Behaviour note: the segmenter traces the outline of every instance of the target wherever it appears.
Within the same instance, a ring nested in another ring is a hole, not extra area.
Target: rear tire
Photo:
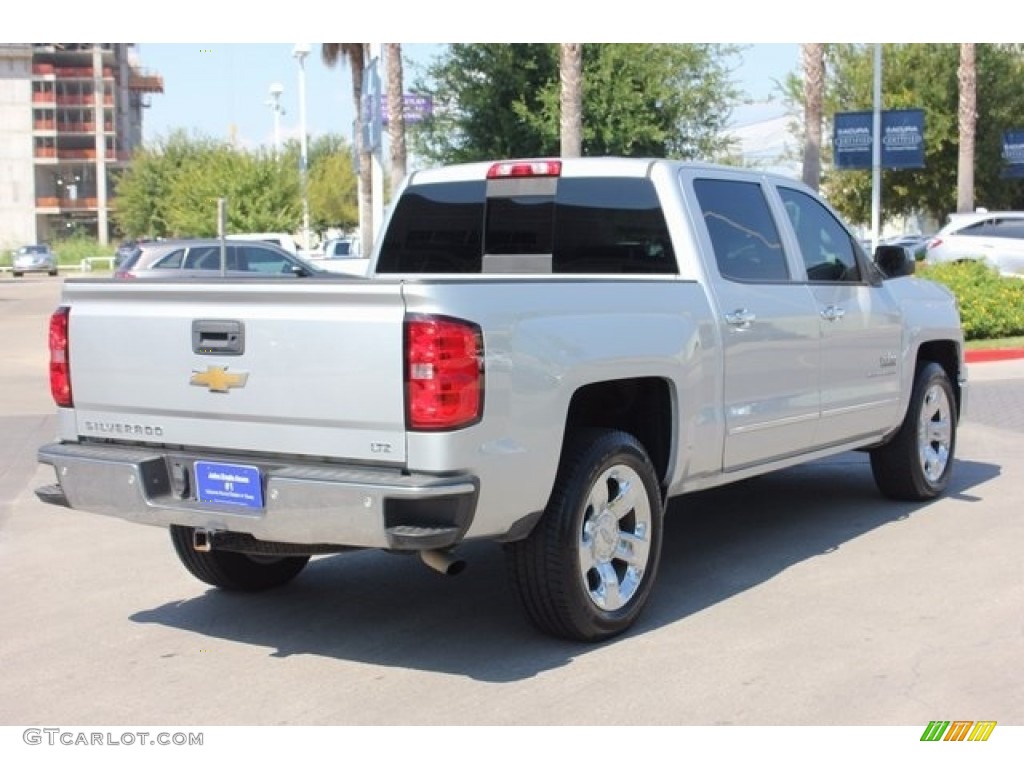
[[[882,494],[894,499],[915,501],[928,500],[941,494],[947,487],[953,466],[957,427],[956,403],[952,386],[944,369],[935,362],[927,362],[918,367],[909,405],[902,426],[889,443],[870,451],[871,466],[876,483]]]
[[[527,539],[506,545],[510,579],[531,622],[543,632],[561,638],[594,642],[607,639],[628,629],[635,622],[649,598],[658,567],[662,538],[664,507],[655,470],[642,445],[628,433],[612,430],[588,430],[569,442],[561,462],[554,490],[544,514]]]
[[[178,557],[187,570],[200,581],[222,589],[234,591],[262,591],[283,585],[295,578],[304,568],[309,560],[309,556],[277,556],[249,555],[244,553],[215,549],[208,552],[196,551],[193,546],[193,527],[171,526],[170,533],[173,545]]]

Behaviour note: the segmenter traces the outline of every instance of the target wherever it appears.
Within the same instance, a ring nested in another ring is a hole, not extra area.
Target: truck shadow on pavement
[[[174,627],[225,640],[274,648],[272,658],[308,654],[354,662],[440,672],[491,682],[516,681],[573,663],[573,659],[605,646],[558,641],[536,632],[527,621],[506,578],[501,546],[481,541],[459,550],[469,565],[460,576],[446,577],[429,570],[415,557],[371,551],[316,558],[292,584],[270,592],[246,595],[210,589],[197,596],[133,614],[132,621]],[[864,533],[928,512],[933,503],[899,503],[882,498],[875,489],[866,455],[852,453],[674,500],[667,517],[661,566],[652,599],[636,627],[610,643],[623,643],[675,623],[766,582],[793,565],[833,552]],[[1000,474],[997,465],[958,460],[946,503],[981,502],[970,490]]]

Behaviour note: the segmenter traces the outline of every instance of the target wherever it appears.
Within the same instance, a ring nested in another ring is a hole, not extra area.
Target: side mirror
[[[886,278],[893,278],[914,275],[916,263],[912,253],[901,245],[878,245],[874,253],[874,261]]]

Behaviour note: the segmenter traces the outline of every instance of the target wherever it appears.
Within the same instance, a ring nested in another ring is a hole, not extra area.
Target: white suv
[[[986,261],[1004,275],[1024,277],[1024,212],[1019,211],[1003,212],[982,212],[951,214],[950,221],[928,242],[925,261],[930,264],[977,260]]]

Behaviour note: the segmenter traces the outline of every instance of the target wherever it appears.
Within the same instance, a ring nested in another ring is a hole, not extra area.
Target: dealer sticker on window
[[[253,466],[229,464],[203,461],[196,461],[194,467],[197,501],[209,503],[233,504],[251,508],[263,508],[262,482],[259,468]]]

